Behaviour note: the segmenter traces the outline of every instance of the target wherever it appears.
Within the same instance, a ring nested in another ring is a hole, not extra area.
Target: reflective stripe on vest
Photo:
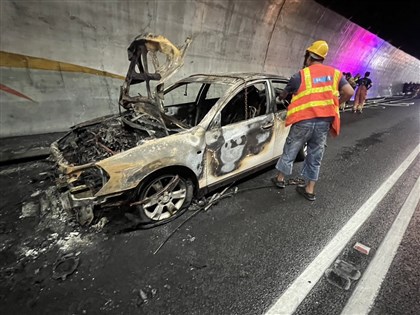
[[[323,101],[314,101],[300,105],[288,111],[287,114],[288,116],[293,114],[299,111],[304,110],[311,107],[327,106],[334,105],[334,101],[332,100],[327,100]]]

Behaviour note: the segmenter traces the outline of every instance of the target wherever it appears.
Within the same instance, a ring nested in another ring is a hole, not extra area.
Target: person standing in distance
[[[355,114],[357,110],[360,113],[362,113],[363,109],[366,99],[367,95],[367,91],[372,87],[372,82],[370,78],[369,79],[370,72],[366,72],[364,77],[363,78],[358,80],[357,83],[358,86],[356,92],[354,103],[353,111]]]
[[[340,132],[340,126],[339,105],[349,100],[355,91],[338,69],[322,64],[328,52],[328,43],[322,40],[318,40],[305,50],[304,68],[292,76],[280,97],[284,99],[289,93],[294,94],[288,107],[285,124],[287,126],[291,125],[288,136],[284,145],[283,152],[276,165],[278,172],[273,181],[278,188],[285,188],[285,176],[292,174],[293,163],[299,151],[307,142],[307,154],[302,171],[302,175],[305,179],[306,185],[296,187],[297,192],[310,201],[315,201],[314,188],[319,176],[320,168],[328,133],[331,129],[333,136],[338,136]]]

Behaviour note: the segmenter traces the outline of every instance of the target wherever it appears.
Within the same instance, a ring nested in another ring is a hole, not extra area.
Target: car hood
[[[185,41],[184,45],[178,47],[174,45],[166,38],[160,35],[147,34],[137,36],[127,49],[129,65],[125,80],[120,90],[120,94],[119,105],[125,109],[130,110],[133,104],[143,103],[153,105],[163,112],[163,99],[164,83],[177,72],[179,68],[183,66],[185,53],[191,42],[191,38],[187,37]],[[130,87],[139,84],[146,84],[147,95],[136,95],[130,94]],[[163,55],[167,63],[159,63],[159,57]]]

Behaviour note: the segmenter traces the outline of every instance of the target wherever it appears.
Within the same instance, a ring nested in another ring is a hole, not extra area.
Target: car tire
[[[135,205],[136,210],[139,215],[141,224],[145,229],[167,223],[178,217],[185,212],[190,204],[193,197],[194,187],[192,181],[185,177],[179,175],[179,181],[171,191],[165,192],[163,196],[159,197],[157,201],[144,204]],[[151,177],[141,186],[136,195],[136,202],[152,196],[165,187],[171,181],[175,178],[177,174],[167,173]]]
[[[301,148],[296,157],[295,162],[303,162],[305,159],[307,155],[307,145],[306,142],[302,148]]]

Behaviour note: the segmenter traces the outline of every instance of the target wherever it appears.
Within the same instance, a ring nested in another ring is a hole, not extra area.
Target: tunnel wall
[[[407,81],[420,82],[420,61],[350,21],[311,0],[231,0],[209,1],[205,0],[137,1],[62,1],[35,2],[2,0],[1,4],[1,63],[0,94],[1,100],[0,137],[62,131],[81,121],[117,111],[119,89],[128,67],[127,47],[137,35],[150,32],[164,35],[175,44],[182,44],[189,35],[193,40],[185,58],[185,64],[169,83],[189,74],[243,71],[251,71],[273,73],[289,76],[302,67],[304,50],[313,40],[324,39],[330,44],[330,51],[325,63],[354,74],[369,71],[374,84],[369,93],[370,98],[400,92],[402,83]]]

